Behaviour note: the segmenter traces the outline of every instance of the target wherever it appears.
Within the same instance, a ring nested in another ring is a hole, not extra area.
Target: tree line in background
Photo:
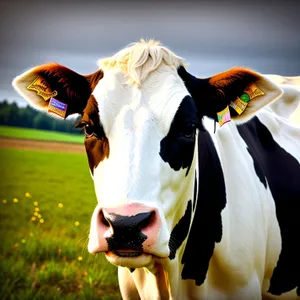
[[[36,110],[27,105],[26,107],[20,107],[14,102],[9,104],[7,100],[0,101],[0,125],[14,126],[19,127],[31,128],[47,130],[74,133],[80,134],[83,132],[79,129],[74,128],[75,124],[79,121],[80,115],[76,118],[69,119],[65,120],[51,117],[48,116],[44,113]]]

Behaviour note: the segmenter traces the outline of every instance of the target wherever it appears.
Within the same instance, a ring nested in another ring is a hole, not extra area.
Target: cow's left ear
[[[226,122],[230,118],[243,123],[253,117],[256,112],[266,105],[272,102],[282,95],[283,92],[279,86],[272,82],[261,74],[245,68],[234,68],[205,79],[199,79],[190,74],[182,66],[178,69],[178,73],[184,82],[188,90],[195,101],[200,114],[215,119],[221,125]]]
[[[103,76],[103,72],[101,70],[89,75],[82,75],[64,66],[54,63],[50,63],[35,67],[16,77],[13,81],[13,87],[17,90],[19,94],[27,100],[29,104],[38,110],[44,111],[65,118],[69,115],[76,113],[82,113],[95,86]]]

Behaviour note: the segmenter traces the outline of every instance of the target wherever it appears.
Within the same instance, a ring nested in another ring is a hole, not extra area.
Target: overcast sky
[[[11,0],[6,2],[0,1],[0,100],[5,98],[25,104],[11,86],[12,79],[29,68],[43,63],[53,61],[63,64],[76,71],[84,74],[94,72],[97,67],[96,62],[99,58],[112,55],[125,46],[142,38],[156,38],[190,63],[189,71],[200,77],[207,77],[235,66],[246,66],[262,73],[288,75],[300,75],[300,4],[292,0],[274,1],[194,1],[190,0],[160,1],[129,1],[117,2],[112,0],[107,3],[100,0],[73,1]]]

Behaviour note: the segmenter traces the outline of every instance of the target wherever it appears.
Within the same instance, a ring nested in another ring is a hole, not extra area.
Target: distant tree
[[[28,105],[27,107],[19,109],[19,116],[22,122],[22,127],[31,128],[33,128],[33,121],[35,117],[38,113],[39,112],[32,110]]]
[[[14,126],[18,126],[19,120],[18,116],[19,114],[19,110],[17,105],[15,104],[17,103],[13,103],[8,105],[7,105],[2,108],[1,107],[0,115],[0,119],[2,124],[12,125]]]
[[[34,117],[33,122],[34,128],[39,129],[47,130],[51,130],[51,119],[47,118],[46,118],[41,114],[39,114]]]
[[[52,117],[49,117],[46,113],[40,112],[34,109],[27,105],[26,107],[20,107],[14,102],[10,103],[6,100],[0,101],[0,125],[7,125],[14,126],[47,130],[66,132],[82,134],[82,130],[74,128],[75,124],[79,121],[80,116],[75,118],[69,118],[66,120],[64,120]]]

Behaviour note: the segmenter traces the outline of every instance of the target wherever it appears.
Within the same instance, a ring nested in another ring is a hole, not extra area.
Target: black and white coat
[[[278,299],[298,299],[300,286],[300,128],[287,120],[299,103],[299,78],[286,78],[278,76],[266,76],[240,67],[205,79],[194,78],[182,65],[182,60],[169,50],[152,41],[142,41],[123,50],[108,60],[100,61],[100,70],[88,76],[82,76],[60,65],[45,65],[34,68],[17,77],[12,84],[35,108],[47,111],[49,99],[43,99],[36,90],[27,88],[37,77],[43,78],[43,89],[55,95],[55,99],[67,105],[65,116],[78,112],[83,116],[78,126],[84,127],[86,133],[85,144],[98,202],[93,214],[88,248],[91,253],[104,252],[109,262],[118,266],[120,288],[123,299]],[[253,82],[264,93],[252,98],[241,116],[230,106]],[[232,121],[215,128],[219,112],[228,107]]]

